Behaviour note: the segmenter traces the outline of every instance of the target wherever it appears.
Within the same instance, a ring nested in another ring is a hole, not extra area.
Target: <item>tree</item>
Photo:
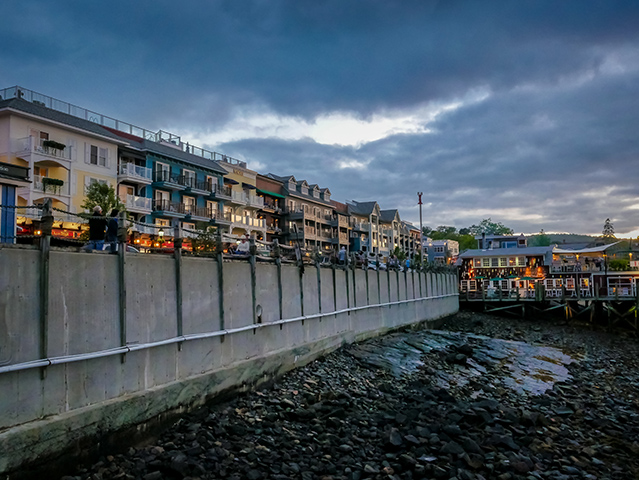
[[[492,222],[491,217],[483,220],[477,225],[473,225],[469,227],[469,230],[472,235],[480,235],[484,233],[492,235],[512,235],[514,231],[510,228],[505,226],[500,222]]]
[[[428,237],[433,231],[429,226],[423,226],[422,228],[422,232],[424,237]]]
[[[440,240],[449,239],[456,240],[458,235],[457,236],[457,231],[455,227],[449,226],[438,226],[436,230],[431,230],[430,237],[434,240]]]
[[[609,218],[608,217],[605,221],[602,233],[604,238],[605,239],[610,240],[615,238],[615,236],[614,227]]]
[[[101,207],[104,214],[108,216],[112,209],[116,208],[121,211],[125,211],[125,205],[120,200],[116,194],[115,189],[106,183],[95,182],[85,188],[85,197],[84,201],[81,205],[82,208],[92,213],[94,207],[98,205]]]
[[[461,228],[458,233],[463,236],[466,235],[471,235],[470,228]]]
[[[545,233],[543,229],[541,229],[538,235],[535,235],[530,238],[529,242],[530,246],[548,246],[551,244],[551,240],[550,236]]]

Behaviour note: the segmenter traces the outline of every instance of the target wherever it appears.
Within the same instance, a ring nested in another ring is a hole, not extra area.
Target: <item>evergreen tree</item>
[[[609,218],[608,217],[605,221],[602,233],[604,238],[607,239],[614,239],[615,237],[614,227]]]

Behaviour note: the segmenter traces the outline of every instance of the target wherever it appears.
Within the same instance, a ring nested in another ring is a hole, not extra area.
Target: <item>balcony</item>
[[[56,179],[52,179],[48,177],[44,177],[39,175],[33,175],[33,190],[36,191],[61,196],[69,196],[69,183],[62,181],[64,183],[62,185],[58,185],[47,183],[52,180],[58,180]]]
[[[184,178],[184,184],[187,186],[186,191],[201,195],[210,195],[213,189],[213,184],[208,181],[199,181],[194,177],[190,176]]]
[[[130,228],[131,232],[136,232],[140,234],[143,234],[154,235],[158,233],[159,229],[154,227],[146,226],[138,225],[140,224],[131,223]],[[170,227],[166,227],[167,229]]]
[[[187,187],[184,176],[174,175],[168,170],[156,170],[153,174],[153,186],[156,187],[166,188],[176,190],[185,190]]]
[[[140,184],[144,184],[147,185],[152,183],[152,169],[130,163],[124,163],[119,166],[118,171],[118,182],[123,181],[128,181]]]
[[[265,219],[260,219],[247,216],[238,215],[234,214],[231,214],[231,219],[233,223],[240,224],[244,226],[262,229],[265,229]]]
[[[254,207],[261,208],[264,206],[264,198],[259,196],[253,195],[248,195],[248,206]]]
[[[152,209],[152,199],[128,194],[124,195],[120,195],[120,199],[125,205],[127,210],[131,212],[141,213],[146,214],[151,213]]]
[[[72,158],[72,150],[71,146],[66,146],[62,149],[44,145],[46,141],[41,142],[40,140],[30,136],[22,138],[17,140],[14,148],[15,152],[18,156],[31,155],[34,163],[45,162],[55,163],[69,169]],[[55,144],[57,142],[51,142]]]
[[[232,200],[232,194],[231,187],[227,185],[212,185],[212,188],[210,192],[210,197],[219,200]]]
[[[232,222],[232,216],[231,212],[223,212],[215,210],[210,210],[209,213],[210,218],[215,221],[214,223],[226,225],[230,225]]]
[[[153,212],[161,215],[178,218],[184,218],[186,215],[186,206],[182,203],[156,199],[157,200],[153,200]]]
[[[186,215],[191,217],[192,219],[197,220],[207,221],[211,219],[210,215],[211,211],[205,207],[200,207],[193,205],[185,205],[184,208]]]
[[[314,227],[310,226],[305,226],[304,228],[304,232],[305,238],[314,237],[316,236],[316,230]]]
[[[231,191],[231,200],[232,202],[237,204],[246,205],[248,199],[246,195],[243,191]]]

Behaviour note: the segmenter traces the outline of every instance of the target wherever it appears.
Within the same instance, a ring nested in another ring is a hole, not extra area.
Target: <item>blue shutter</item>
[[[14,238],[16,215],[14,208],[3,208],[0,214],[0,243],[14,243]],[[0,188],[2,193],[0,201],[1,205],[9,207],[15,207],[15,199],[16,187],[11,185],[2,185]]]

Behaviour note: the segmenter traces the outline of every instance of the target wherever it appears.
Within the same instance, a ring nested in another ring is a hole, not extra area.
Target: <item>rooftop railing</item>
[[[19,98],[40,106],[48,108],[122,132],[141,138],[170,146],[190,154],[214,161],[219,161],[247,169],[247,163],[226,155],[183,142],[179,136],[162,130],[155,132],[134,125],[51,97],[18,86],[14,86],[0,90],[0,100]]]

